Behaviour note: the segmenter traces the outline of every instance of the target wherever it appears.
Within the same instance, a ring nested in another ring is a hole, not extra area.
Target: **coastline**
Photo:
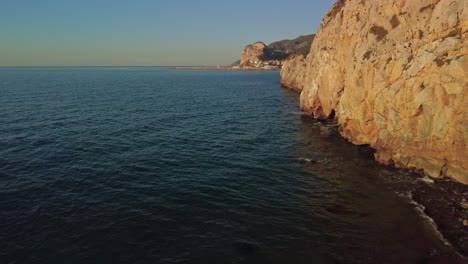
[[[435,179],[424,184],[419,184],[416,189],[411,192],[412,200],[421,205],[423,213],[432,219],[443,236],[457,251],[465,260],[468,259],[468,202],[466,197],[468,197],[468,186],[454,181],[448,177],[443,179]]]
[[[259,68],[250,67],[238,68],[222,66],[177,66],[175,67],[169,67],[169,69],[174,70],[200,70],[205,71],[203,70],[222,71],[279,71],[282,69],[278,68],[273,69]]]
[[[399,171],[404,178],[400,178],[389,175],[384,180],[385,187],[406,199],[408,203],[414,205],[414,209],[434,228],[429,232],[435,232],[439,234],[442,241],[451,247],[456,251],[457,255],[454,256],[442,251],[434,251],[434,256],[428,256],[429,263],[467,263],[468,259],[468,185],[458,182],[453,179],[448,177],[438,178],[431,178],[417,170],[412,170],[379,163],[374,157],[374,150],[368,146],[358,145],[348,142],[348,143],[361,149],[361,153],[367,156],[370,160],[385,167],[390,171]],[[339,134],[338,127],[336,121],[310,117],[321,122],[334,124],[333,129],[334,133]],[[283,85],[281,87],[295,93],[301,93],[296,89],[292,89]]]
[[[449,257],[448,263],[464,263],[468,258],[468,185],[456,181],[452,178],[448,177],[435,178],[429,177],[420,170],[405,168],[400,168],[390,164],[381,164],[372,154],[372,160],[389,168],[409,173],[407,177],[414,177],[414,182],[408,186],[404,187],[400,186],[394,186],[390,182],[388,187],[398,193],[408,193],[410,201],[416,203],[423,214],[434,223],[436,231],[440,232],[441,236],[459,253],[459,258]],[[300,97],[301,89],[282,83],[281,88],[296,92]],[[437,263],[443,263],[447,255],[442,254],[434,259]],[[322,120],[319,118],[313,118],[317,120]],[[337,128],[336,132],[339,133]]]
[[[379,163],[374,157],[372,148],[368,146],[361,146],[348,142],[348,143],[363,149],[363,153],[367,153],[369,159],[391,170],[399,171],[404,173],[405,180],[401,181],[397,178],[389,177],[385,183],[387,188],[402,196],[407,198],[409,203],[415,205],[415,207],[426,220],[433,223],[434,231],[440,234],[442,239],[452,247],[457,252],[458,256],[450,256],[443,252],[438,252],[432,257],[427,257],[434,263],[465,263],[468,259],[468,185],[456,181],[450,177],[432,178],[417,170],[413,170],[405,168],[399,168],[392,165],[387,165]],[[281,85],[282,89],[287,89],[293,92],[300,92],[296,89]],[[334,126],[334,132],[339,134],[338,127]],[[336,122],[331,120],[322,120],[322,122]],[[316,118],[312,118],[319,121],[322,119]]]

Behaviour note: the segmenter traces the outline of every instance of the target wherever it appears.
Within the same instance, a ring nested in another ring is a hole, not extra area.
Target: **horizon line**
[[[34,65],[30,66],[22,65],[16,65],[18,66],[12,65],[14,66],[0,66],[0,68],[46,68],[67,67],[214,67],[229,66],[227,65]]]

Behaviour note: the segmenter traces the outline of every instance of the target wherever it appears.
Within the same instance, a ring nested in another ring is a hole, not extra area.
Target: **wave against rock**
[[[375,159],[385,164],[393,164],[397,167],[418,169],[433,177],[448,176],[468,185],[468,93],[468,0],[422,0],[418,1],[396,0],[378,1],[340,0],[331,8],[318,29],[309,54],[303,63],[298,56],[286,62],[281,73],[284,85],[302,90],[300,99],[301,109],[307,113],[319,118],[336,117],[340,126],[340,133],[351,142],[357,144],[368,144],[376,150]]]

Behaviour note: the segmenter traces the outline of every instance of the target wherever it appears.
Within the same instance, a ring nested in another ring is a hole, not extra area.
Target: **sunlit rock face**
[[[328,12],[317,31],[310,53],[304,63],[295,63],[296,67],[303,67],[304,74],[291,75],[287,82],[298,86],[303,85],[300,101],[301,110],[320,119],[332,116],[338,120],[340,133],[351,142],[357,144],[368,144],[376,150],[375,158],[381,163],[420,170],[433,177],[449,176],[463,183],[468,184],[468,35],[468,0],[390,0],[380,1],[358,0],[339,0]],[[300,69],[288,69],[297,73]]]
[[[259,57],[263,54],[263,51],[266,46],[263,42],[257,42],[250,45],[249,45],[244,48],[243,53],[240,60],[240,65],[244,65],[248,63],[253,63],[257,61],[261,61]]]
[[[298,54],[291,56],[283,62],[283,65],[280,73],[281,77],[281,82],[282,86],[296,90],[301,91],[303,90],[306,71],[306,60],[302,54]]]

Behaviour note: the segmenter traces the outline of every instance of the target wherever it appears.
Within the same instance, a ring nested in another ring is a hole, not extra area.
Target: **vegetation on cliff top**
[[[298,38],[290,40],[288,39],[274,42],[264,47],[259,53],[261,54],[255,54],[260,61],[283,61],[293,54],[303,54],[305,57],[309,53],[311,46],[313,40],[315,36],[315,34],[300,36]],[[245,48],[244,51],[251,46],[258,43],[262,43],[264,45],[262,42],[257,42],[250,45]]]
[[[271,43],[272,44],[268,45],[268,49],[270,49],[278,51],[282,51],[288,55],[293,54],[300,53],[306,56],[309,52],[310,50],[311,44],[316,34],[313,34],[309,35],[299,36],[298,38],[291,40],[283,40]]]

